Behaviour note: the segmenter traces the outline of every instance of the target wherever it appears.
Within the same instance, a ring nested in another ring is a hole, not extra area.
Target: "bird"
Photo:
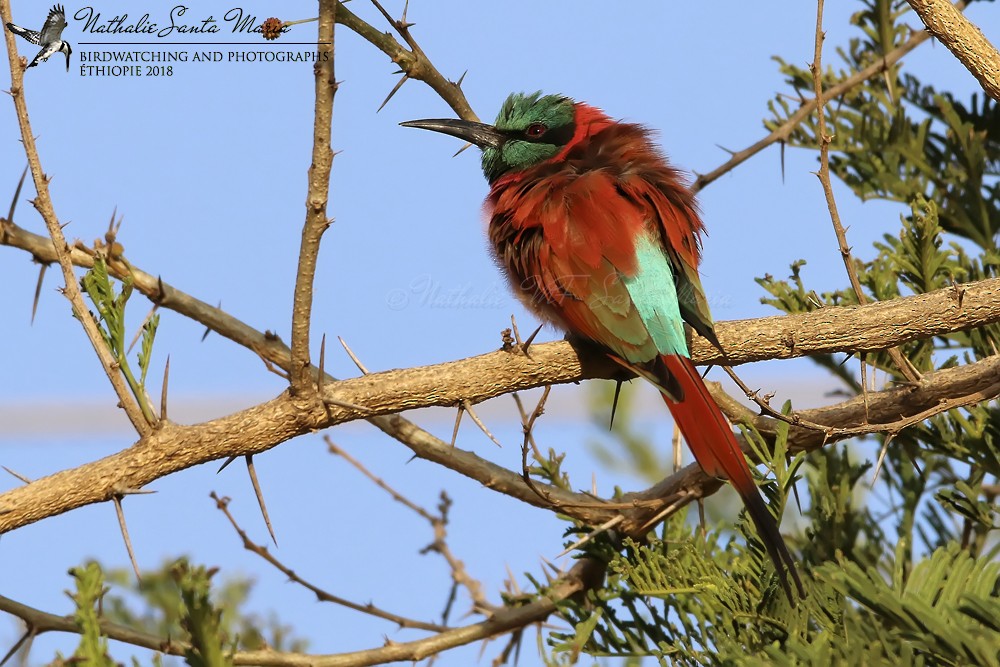
[[[684,322],[721,350],[698,271],[704,227],[692,190],[652,140],[652,132],[643,125],[614,120],[598,108],[562,95],[513,93],[505,100],[493,125],[459,119],[427,119],[402,122],[403,126],[435,131],[462,139],[482,149],[482,170],[490,188],[484,206],[490,250],[518,299],[537,316],[574,336],[596,343],[617,364],[657,387],[700,466],[710,476],[727,479],[739,493],[773,563],[786,596],[795,603],[789,579],[793,580],[800,598],[806,596],[795,564],[756,484],[731,427],[691,361]]]
[[[70,66],[71,44],[61,39],[62,33],[68,24],[66,20],[64,6],[55,4],[50,11],[46,20],[40,31],[29,30],[9,22],[5,24],[9,31],[25,39],[31,43],[42,47],[27,67],[34,67],[40,62],[47,61],[49,57],[61,51],[66,57],[66,68],[68,73]]]

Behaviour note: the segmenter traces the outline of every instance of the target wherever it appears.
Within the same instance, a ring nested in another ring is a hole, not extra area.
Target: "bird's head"
[[[70,68],[70,56],[72,52],[72,49],[69,43],[64,41],[59,49],[65,53],[66,61],[66,67],[68,72]]]
[[[404,122],[402,126],[422,128],[444,133],[466,140],[482,149],[482,165],[485,176],[491,184],[506,173],[525,169],[555,157],[573,138],[575,133],[575,104],[572,99],[559,95],[545,95],[538,92],[532,94],[514,93],[506,99],[493,125],[457,119],[429,119]]]

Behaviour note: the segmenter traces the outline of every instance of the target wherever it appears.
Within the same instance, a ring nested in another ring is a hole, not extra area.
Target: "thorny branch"
[[[979,82],[986,93],[995,100],[1000,101],[1000,53],[986,38],[980,29],[968,20],[960,11],[960,7],[954,6],[946,0],[908,0],[909,5],[918,14],[930,33],[944,44],[952,53],[973,75]]]
[[[49,177],[43,172],[28,113],[24,92],[24,69],[17,55],[14,33],[4,29],[4,34],[11,74],[11,86],[10,93],[14,104],[23,146],[37,194],[33,204],[43,219],[50,237],[53,259],[60,265],[64,280],[63,294],[69,299],[75,317],[81,324],[98,358],[118,397],[120,404],[140,437],[152,431],[156,419],[151,416],[144,415],[136,397],[131,394],[113,356],[105,343],[94,318],[86,306],[74,270],[69,248],[55,210],[48,188]],[[7,24],[12,20],[9,4],[0,4],[0,23]]]
[[[369,402],[365,412],[331,405],[325,410],[304,410],[287,392],[265,403],[213,421],[187,427],[168,423],[131,447],[103,459],[45,477],[0,495],[0,533],[88,504],[110,500],[122,488],[140,488],[161,477],[208,461],[263,452],[293,437],[353,420],[382,414],[402,435],[401,441],[419,456],[476,480],[491,489],[536,506],[549,507],[524,481],[520,475],[426,434],[418,433],[394,412],[405,409],[452,404],[451,392],[488,397],[548,384],[571,382],[594,377],[610,377],[614,371],[604,360],[580,356],[566,342],[535,346],[530,360],[518,354],[497,352],[439,366],[378,373],[335,383],[323,391],[351,403]],[[919,387],[905,386],[869,395],[869,420],[846,409],[854,400],[830,407],[824,419],[812,419],[810,410],[798,413],[802,419],[845,430],[869,423],[873,430],[890,430],[897,421],[950,400],[993,389],[1000,369],[1000,357],[992,357],[957,368],[940,370],[926,376]],[[595,526],[610,518],[607,510],[595,503],[593,497],[547,485],[545,495],[565,514]],[[814,430],[793,431],[790,447],[820,446]],[[716,393],[717,400],[724,401],[725,395]]]
[[[384,53],[399,66],[405,77],[423,82],[438,94],[453,110],[461,118],[475,121],[479,120],[461,89],[460,82],[449,81],[439,72],[415,41],[405,21],[392,21],[393,26],[410,46],[412,50],[407,50],[390,34],[378,30],[355,15],[342,3],[338,3],[337,22],[353,31]]]
[[[539,599],[520,606],[506,607],[482,622],[447,630],[424,639],[408,642],[388,642],[382,647],[349,653],[322,655],[282,652],[269,649],[231,653],[232,664],[266,667],[361,667],[401,661],[417,661],[451,648],[494,637],[543,621],[557,611],[559,603],[599,583],[603,576],[603,565],[586,557],[578,561],[571,570],[551,583]],[[72,617],[51,615],[0,595],[0,610],[22,618],[36,635],[52,631],[79,633],[79,627]],[[100,625],[102,635],[140,647],[173,655],[184,655],[190,646],[182,642],[163,638],[102,621]]]
[[[323,436],[330,452],[343,458],[378,487],[386,491],[393,499],[407,507],[430,524],[434,533],[434,541],[425,548],[425,552],[435,551],[444,558],[452,573],[452,579],[456,586],[462,585],[467,591],[477,611],[494,611],[498,608],[487,600],[480,582],[469,575],[463,562],[454,555],[447,543],[448,510],[451,505],[451,501],[443,490],[438,514],[434,514],[402,495],[370,471],[347,451],[335,444],[329,436]]]
[[[299,394],[308,391],[312,384],[309,344],[314,282],[321,239],[330,224],[327,214],[329,195],[329,185],[334,156],[331,143],[333,104],[337,88],[334,70],[334,29],[336,12],[340,3],[336,0],[320,0],[318,57],[315,67],[315,99],[312,159],[308,174],[308,188],[305,220],[302,231],[291,321],[291,367],[289,373],[292,390]]]
[[[1000,279],[992,279],[941,289],[930,293],[860,306],[826,307],[805,313],[717,323],[717,333],[725,355],[704,339],[694,335],[690,341],[692,359],[698,364],[709,365],[725,364],[733,366],[771,359],[785,359],[837,351],[878,350],[917,340],[983,326],[1000,320]],[[222,310],[175,288],[165,281],[126,261],[123,255],[108,260],[109,273],[118,278],[131,275],[135,289],[163,308],[170,309],[197,322],[254,353],[266,362],[286,371],[291,367],[289,349],[276,334],[257,330]],[[55,253],[50,240],[27,231],[0,216],[0,244],[28,251],[36,262],[45,263],[55,261]],[[566,353],[572,348],[568,343],[532,344],[531,357],[510,354],[527,368],[533,367],[532,359],[540,349],[562,348]],[[92,253],[78,245],[71,250],[71,260],[80,267],[88,268],[93,265]],[[324,387],[331,387],[338,380],[328,375],[324,381]],[[372,420],[382,430],[392,429],[382,421]],[[472,395],[473,404],[483,400]],[[598,364],[611,370],[612,364]]]
[[[1000,356],[993,356],[965,366],[925,375],[920,387],[902,386],[886,391],[870,394],[866,397],[860,395],[838,404],[794,413],[788,435],[789,452],[811,451],[850,437],[878,432],[895,434],[905,428],[952,409],[996,399],[1000,394]],[[622,500],[641,501],[656,500],[662,506],[671,505],[672,512],[695,500],[715,493],[724,482],[709,477],[695,464],[686,467],[643,492],[625,495]],[[735,422],[747,421],[766,438],[773,438],[775,421],[771,416],[754,415],[744,406],[719,390],[718,386],[711,386],[712,393],[728,417]],[[620,529],[624,534],[632,534],[644,525],[640,522],[649,512],[645,504],[641,511],[634,513]],[[755,458],[752,448],[744,444],[743,451],[751,458]],[[831,424],[839,424],[837,428],[822,426]]]
[[[361,604],[351,601],[328,592],[304,579],[274,556],[267,546],[253,542],[237,522],[229,510],[229,499],[220,497],[213,492],[209,495],[216,503],[216,507],[222,512],[242,542],[244,549],[257,555],[287,577],[289,581],[302,586],[314,594],[319,602],[329,602],[391,622],[402,628],[411,628],[437,632],[448,630],[447,626],[415,620],[380,609],[371,603]]]
[[[818,128],[817,133],[820,146],[820,169],[818,174],[823,190],[831,220],[839,246],[839,250],[854,293],[860,304],[865,304],[869,301],[860,283],[854,259],[847,241],[846,232],[841,221],[832,187],[829,166],[829,145],[833,138],[826,133],[825,103],[822,79],[822,47],[824,39],[823,26],[824,0],[818,0],[815,39],[814,59],[810,66],[813,78]],[[898,348],[893,347],[886,351],[898,369],[907,380],[913,383],[920,383],[920,374]]]
[[[817,99],[804,100],[799,109],[780,126],[765,137],[746,148],[731,154],[730,158],[720,166],[705,174],[698,174],[691,188],[696,193],[739,165],[771,145],[788,140],[794,131],[816,108]],[[914,31],[908,40],[876,62],[852,75],[826,91],[827,99],[833,99],[842,95],[863,82],[884,72],[923,42],[927,41],[931,35],[923,31]],[[969,2],[961,0],[953,5],[957,12],[963,11]]]

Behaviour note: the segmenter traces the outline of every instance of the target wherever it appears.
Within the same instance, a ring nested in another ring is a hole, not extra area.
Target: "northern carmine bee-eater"
[[[798,573],[777,526],[758,491],[733,432],[689,358],[684,322],[719,347],[698,273],[702,224],[692,193],[650,139],[650,131],[639,125],[614,121],[599,109],[560,95],[512,94],[504,103],[494,125],[453,119],[416,120],[402,124],[449,134],[482,148],[482,168],[490,187],[485,206],[491,248],[520,300],[541,318],[603,347],[614,361],[658,387],[699,464],[709,475],[728,479],[739,492],[773,562],[787,596],[793,601],[789,575],[804,596]]]

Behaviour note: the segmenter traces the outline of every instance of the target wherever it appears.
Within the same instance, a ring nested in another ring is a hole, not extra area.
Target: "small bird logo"
[[[7,29],[14,34],[23,38],[33,44],[40,45],[41,49],[27,67],[33,67],[42,61],[47,61],[49,57],[58,52],[64,53],[66,57],[66,66],[68,72],[70,64],[71,46],[68,42],[61,39],[62,33],[68,24],[66,20],[64,7],[60,5],[54,5],[40,31],[29,30],[11,23],[6,24]]]

